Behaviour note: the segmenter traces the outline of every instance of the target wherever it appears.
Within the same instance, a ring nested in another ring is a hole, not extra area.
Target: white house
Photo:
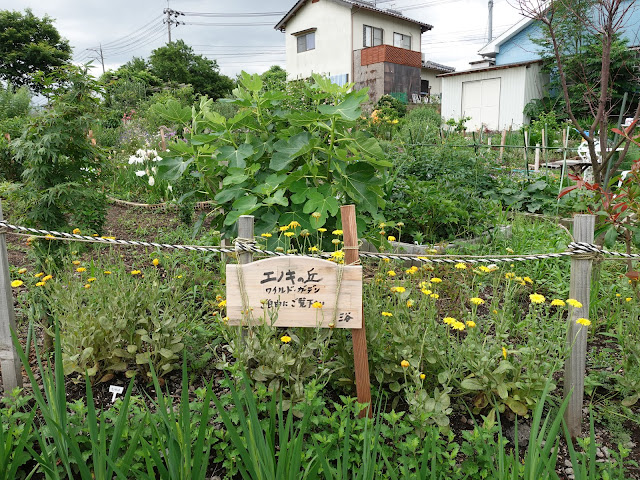
[[[376,7],[373,3],[357,0],[298,0],[275,27],[286,35],[286,69],[290,80],[310,77],[312,73],[326,74],[337,84],[354,82],[356,88],[370,87],[370,101],[375,102],[381,95],[388,94],[410,100],[421,91],[421,34],[432,28],[432,26],[404,16],[400,12]]]
[[[451,67],[427,60],[423,53],[421,73],[421,84],[420,93],[421,97],[431,99],[436,98],[440,98],[442,90],[442,79],[437,75],[454,72],[455,68]]]

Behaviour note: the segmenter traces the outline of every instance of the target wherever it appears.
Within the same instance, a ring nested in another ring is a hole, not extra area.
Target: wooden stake
[[[14,388],[22,386],[21,364],[15,347],[12,340],[11,331],[16,331],[15,316],[11,283],[9,271],[8,257],[6,245],[5,235],[0,232],[0,370],[1,370],[5,396],[10,394]],[[0,220],[3,220],[1,199],[0,201]]]
[[[576,323],[577,318],[589,318],[590,295],[592,260],[571,258],[570,297],[582,303],[582,308],[570,308],[567,345],[570,350],[570,357],[565,361],[564,384],[564,397],[571,396],[564,416],[571,438],[575,439],[581,435],[582,425],[582,414],[584,391],[584,382],[586,363],[586,352],[588,327]],[[573,236],[576,242],[594,243],[595,215],[581,215],[574,215]]]
[[[368,404],[368,408],[363,409],[360,413],[360,418],[364,417],[368,413],[369,417],[373,416],[371,405],[370,380],[366,336],[364,309],[362,312],[362,328],[351,330],[352,336],[356,386],[358,402],[364,404]],[[344,260],[346,265],[355,264],[359,258],[358,241],[355,206],[353,205],[347,205],[341,207],[342,226],[345,251],[345,258]]]
[[[538,142],[536,145],[534,157],[534,171],[539,171],[540,165],[540,145]]]
[[[253,241],[254,237],[254,216],[250,215],[240,215],[238,222],[238,238],[244,241]],[[244,264],[251,263],[253,260],[253,254],[250,252],[242,251],[242,253],[238,253],[238,264]]]
[[[501,139],[501,144],[499,156],[500,163],[502,163],[503,159],[504,151],[504,146],[506,143],[506,129],[503,129]]]

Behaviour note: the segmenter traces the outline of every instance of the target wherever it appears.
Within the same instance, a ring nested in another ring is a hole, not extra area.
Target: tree
[[[31,10],[27,9],[24,14],[20,12],[5,10],[0,11],[0,79],[11,83],[16,86],[27,86],[35,92],[42,92],[42,86],[33,79],[32,75],[38,72],[42,72],[47,75],[53,72],[56,68],[69,63],[71,56],[71,49],[67,40],[63,39],[53,24],[53,20],[47,16],[41,19],[33,15]]]
[[[629,15],[634,7],[634,2],[629,0],[516,0],[515,5],[524,16],[542,23],[551,58],[555,63],[555,74],[568,118],[588,145],[595,183],[606,183],[610,171],[618,170],[631,144],[629,139],[621,137],[612,148],[608,148],[609,118],[619,107],[613,96],[622,72],[632,72],[637,63],[632,56],[622,52],[619,36]],[[586,132],[578,120],[581,111],[587,113],[590,123]],[[598,162],[595,146],[599,139],[602,163]],[[640,102],[635,111],[635,120],[640,116]],[[621,154],[615,158],[617,148],[623,146]]]
[[[281,91],[285,89],[286,83],[287,72],[283,68],[278,65],[273,65],[266,71],[261,75],[262,80],[264,83],[264,87],[263,87],[265,91],[272,90],[276,90]]]
[[[170,43],[153,51],[149,60],[152,73],[166,82],[174,82],[192,85],[196,94],[205,95],[213,99],[219,98],[230,92],[233,87],[233,83],[231,79],[219,73],[219,68],[216,61],[208,59],[200,55],[195,54],[190,46],[186,45],[182,40]]]

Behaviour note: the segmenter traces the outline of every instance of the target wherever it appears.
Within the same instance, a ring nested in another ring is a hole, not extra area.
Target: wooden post
[[[356,386],[358,402],[370,405],[365,409],[360,412],[360,418],[368,414],[371,418],[373,414],[371,406],[370,377],[369,370],[365,324],[364,309],[362,312],[362,328],[351,330],[352,336]],[[345,251],[345,258],[344,260],[346,265],[353,264],[358,261],[359,255],[355,205],[346,205],[341,207],[342,226]]]
[[[503,160],[504,150],[506,142],[506,129],[503,129],[501,139],[501,143],[499,156],[499,160],[502,165]]]
[[[535,148],[534,155],[534,171],[539,171],[540,165],[540,145],[541,144],[537,143]]]
[[[21,364],[15,347],[12,340],[11,331],[16,331],[15,316],[11,283],[10,277],[5,235],[0,232],[0,365],[5,395],[10,394],[14,388],[22,386]],[[0,201],[0,221],[3,220],[1,199]]]
[[[548,145],[547,136],[546,124],[545,127],[542,131],[542,154],[544,159],[545,167],[549,168],[548,167],[548,162],[547,149]]]
[[[527,178],[529,175],[528,152],[528,133],[526,129],[525,129],[523,133],[524,135],[524,151],[525,167]]]
[[[240,215],[238,222],[238,238],[245,241],[253,241],[254,237],[254,216],[250,215]],[[253,262],[253,254],[250,252],[243,251],[238,253],[238,264],[245,264]]]
[[[590,295],[592,260],[571,258],[570,297],[582,303],[582,308],[570,308],[567,345],[570,350],[570,357],[565,361],[564,384],[564,397],[571,396],[564,416],[571,438],[575,438],[581,436],[585,370],[586,366],[587,327],[576,323],[577,318],[589,318]],[[574,216],[573,236],[576,242],[582,242],[593,243],[594,239],[595,219],[594,215],[579,214]]]

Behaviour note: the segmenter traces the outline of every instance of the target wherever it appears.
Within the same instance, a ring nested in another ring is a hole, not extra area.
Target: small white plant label
[[[122,386],[111,385],[109,388],[109,392],[113,394],[112,399],[112,403],[114,403],[118,395],[123,393],[124,389]]]

